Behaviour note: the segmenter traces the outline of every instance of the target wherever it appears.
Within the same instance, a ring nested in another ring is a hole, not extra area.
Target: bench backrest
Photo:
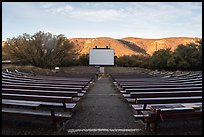
[[[67,103],[73,102],[73,98],[71,97],[57,96],[53,96],[37,95],[30,95],[20,94],[16,94],[2,93],[2,99],[8,99],[23,100],[38,101],[50,102]]]
[[[127,91],[125,92],[129,94],[131,92],[137,92],[152,91],[162,92],[167,91],[173,91],[171,92],[176,91],[191,91],[202,90],[202,87],[178,87],[174,88],[142,88],[128,89],[124,90]]]
[[[159,85],[157,84],[163,85],[167,85],[165,84],[172,85],[181,85],[185,84],[183,85],[190,84],[202,83],[202,80],[198,80],[200,81],[196,81],[184,82],[179,83],[179,82],[174,83],[166,82],[155,82],[157,81],[153,82],[125,82],[119,83],[117,84],[121,86],[128,85]]]
[[[88,82],[91,80],[89,79],[72,78],[60,78],[62,79],[55,77],[44,78],[32,77],[19,76],[15,77],[16,76],[3,75],[3,77],[8,78],[22,80],[26,80],[41,81],[54,81],[59,82],[68,81],[83,82]]]
[[[55,86],[57,87],[43,86],[29,85],[15,85],[11,84],[13,85],[7,84],[2,84],[2,87],[5,88],[12,88],[16,89],[14,88],[19,89],[31,89],[46,90],[54,90],[69,91],[82,91],[82,88],[78,88],[77,86],[77,88],[73,87],[59,87]]]
[[[145,98],[156,97],[183,97],[198,96],[202,96],[202,90],[198,91],[182,91],[166,92],[130,92],[130,97],[135,98],[143,98],[147,97]]]
[[[184,85],[183,83],[183,85],[177,84],[173,85],[175,84],[170,85],[166,84],[167,85],[163,85],[157,84],[159,85],[133,85],[129,86],[125,85],[126,86],[122,86],[120,87],[124,89],[137,88],[164,88],[179,87],[196,87],[200,86],[201,88],[202,84],[188,84]]]
[[[164,97],[156,98],[136,98],[136,104],[161,104],[176,103],[192,103],[201,102],[202,100],[202,96],[194,96],[192,97],[170,97],[162,98]]]
[[[79,88],[83,88],[86,86],[84,85],[75,85],[67,84],[63,85],[55,84],[50,84],[36,83],[32,83],[20,82],[22,83],[16,82],[2,81],[2,84],[17,85],[28,85],[33,86],[31,85],[36,86],[42,86],[57,87],[66,87],[64,88],[69,87]]]
[[[89,83],[85,82],[75,82],[71,81],[73,82],[68,81],[66,82],[62,82],[48,81],[34,81],[30,80],[32,81],[28,80],[22,80],[14,79],[6,78],[2,78],[2,81],[16,82],[21,83],[26,83],[24,82],[29,83],[33,83],[48,84],[54,84],[63,85],[67,84],[78,85],[86,85]]]
[[[2,92],[4,93],[15,94],[20,94],[31,95],[29,94],[34,95],[39,95],[54,96],[59,96],[72,97],[76,97],[78,96],[78,92],[76,91],[59,91],[61,90],[57,91],[43,90],[35,90],[31,89],[33,90],[25,89],[16,89],[6,88],[2,88]]]

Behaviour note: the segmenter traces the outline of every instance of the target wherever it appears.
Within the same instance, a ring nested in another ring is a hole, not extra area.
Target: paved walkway
[[[113,84],[110,78],[102,78],[96,81],[95,80],[94,86],[91,87],[78,105],[76,109],[75,113],[69,123],[67,123],[65,132],[68,134],[78,134],[82,135],[89,134],[94,135],[99,134],[106,135],[111,134],[111,135],[115,134],[122,135],[145,134],[147,134],[146,130],[144,133],[144,125],[140,122],[142,121],[136,121],[133,116],[133,113],[128,103],[124,102],[125,101],[123,97],[116,88]]]

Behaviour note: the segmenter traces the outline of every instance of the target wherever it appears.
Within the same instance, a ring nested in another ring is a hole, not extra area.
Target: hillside
[[[68,39],[71,41],[75,43],[77,49],[78,48],[79,49],[81,54],[86,54],[88,53],[90,48],[95,48],[96,45],[99,48],[104,48],[107,46],[114,49],[115,51],[115,55],[119,57],[119,56],[128,55],[134,55],[132,54],[139,55],[148,55],[146,54],[152,55],[154,51],[161,49],[171,48],[172,51],[176,49],[179,44],[185,44],[198,41],[200,39],[199,38],[179,37],[173,37],[157,39],[146,39],[142,38],[128,37],[120,39],[115,39],[107,37],[101,37],[97,38],[74,38]]]
[[[129,37],[121,39],[127,41],[128,41],[132,43],[133,43],[146,51],[146,53],[152,55],[154,51],[161,49],[171,48],[172,51],[176,49],[179,44],[183,44],[185,45],[189,43],[194,43],[200,39],[198,38],[181,37],[173,37],[157,39],[146,39],[140,38]]]
[[[133,54],[138,55],[145,54],[145,51],[140,50],[136,51],[129,47],[128,44],[122,42],[116,39],[111,38],[107,37],[100,37],[98,38],[76,38],[68,39],[71,41],[75,44],[77,49],[81,51],[79,52],[82,54],[87,54],[91,48],[95,48],[97,46],[99,48],[105,48],[107,46],[115,50],[115,56],[131,55]],[[139,49],[139,47],[136,47],[138,46],[134,44],[134,48],[135,47]]]

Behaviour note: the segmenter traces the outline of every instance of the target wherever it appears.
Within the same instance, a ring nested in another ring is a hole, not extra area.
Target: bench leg
[[[66,103],[64,102],[62,102],[64,111],[66,112],[67,111],[66,108]]]
[[[65,130],[66,128],[67,123],[68,125],[69,120],[65,121],[64,121],[60,123],[59,131],[67,131]]]
[[[36,107],[32,107],[33,110],[36,110]]]
[[[152,130],[155,134],[157,131],[158,122],[154,122],[156,123],[152,123]]]
[[[55,110],[51,109],[51,114],[52,120],[53,124],[52,122],[53,126],[52,124],[53,130],[57,130],[57,124],[55,116],[54,111]]]
[[[149,130],[150,128],[150,123],[145,123],[145,130]]]

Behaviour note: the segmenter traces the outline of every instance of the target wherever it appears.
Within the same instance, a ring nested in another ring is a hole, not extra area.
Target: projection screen
[[[114,51],[113,49],[97,48],[99,49],[95,48],[97,49],[90,49],[89,56],[89,65],[96,65],[100,66],[101,64],[101,66],[108,65],[114,65]]]

